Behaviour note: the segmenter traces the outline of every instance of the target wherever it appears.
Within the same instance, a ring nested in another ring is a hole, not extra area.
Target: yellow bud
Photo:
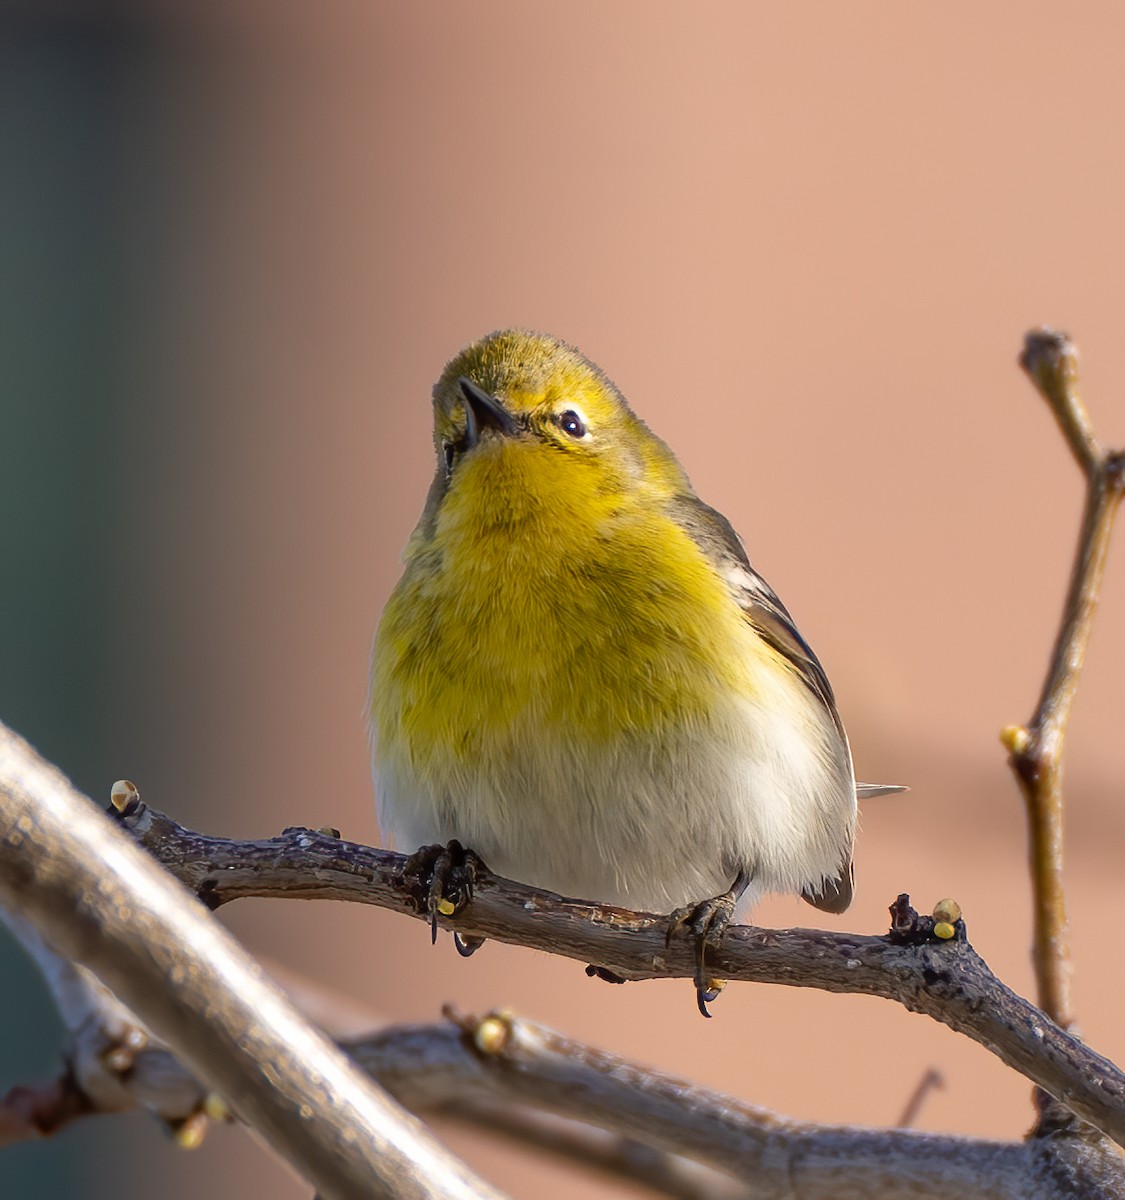
[[[227,1122],[233,1120],[233,1114],[221,1096],[214,1092],[208,1092],[204,1098],[202,1104],[202,1112],[211,1119],[218,1122]]]
[[[481,1019],[474,1032],[474,1042],[477,1048],[484,1054],[493,1055],[499,1054],[506,1046],[510,1035],[510,1028],[508,1022],[503,1018],[497,1015],[491,1015]]]
[[[436,906],[439,913],[444,916],[452,916],[456,911],[456,907],[449,899],[442,897],[437,902]]]
[[[124,812],[127,806],[132,802],[139,801],[139,791],[135,784],[128,780],[118,780],[111,787],[111,803],[118,812]]]
[[[196,1112],[177,1125],[173,1131],[173,1140],[181,1149],[190,1150],[198,1149],[203,1143],[207,1129],[207,1118],[202,1112]]]
[[[340,840],[341,834],[339,830],[332,827],[325,826],[323,827],[318,827],[315,832],[324,836]]]
[[[1028,748],[1030,744],[1030,733],[1024,726],[1012,724],[1002,728],[999,735],[1001,742],[1011,754],[1016,755],[1023,754]]]
[[[954,926],[950,923],[946,921],[939,921],[934,925],[933,932],[935,936],[943,940],[948,940],[954,937],[956,932]]]
[[[956,900],[947,897],[938,901],[933,910],[933,916],[936,921],[952,923],[960,919],[962,915],[961,907]]]

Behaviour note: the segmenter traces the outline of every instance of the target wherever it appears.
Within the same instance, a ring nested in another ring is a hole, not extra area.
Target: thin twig
[[[1086,497],[1080,535],[1062,618],[1039,703],[1027,727],[1008,727],[1003,734],[1025,801],[1028,814],[1034,913],[1034,957],[1040,1007],[1060,1026],[1067,1029],[1073,1021],[1070,993],[1070,963],[1063,877],[1063,834],[1062,752],[1066,729],[1091,631],[1115,514],[1125,488],[1122,453],[1105,451],[1096,438],[1079,395],[1078,356],[1068,336],[1046,328],[1030,332],[1019,362],[1049,405],[1086,479]]]
[[[24,917],[0,909],[1,920],[39,968],[68,1036],[64,1052],[65,1072],[57,1081],[31,1088],[13,1088],[0,1103],[0,1144],[53,1133],[75,1118],[92,1113],[112,1113],[143,1105],[163,1120],[179,1140],[191,1140],[194,1132],[184,1126],[205,1101],[206,1093],[130,1010],[86,968],[56,953]],[[21,1128],[21,1115],[32,1112],[33,1123]]]
[[[945,1085],[945,1079],[939,1071],[931,1067],[925,1072],[909,1098],[897,1123],[898,1128],[911,1128],[915,1123],[926,1100],[933,1091],[942,1089]]]
[[[34,1086],[19,1086],[11,1088],[0,1100],[0,1147],[24,1141],[53,1135],[79,1118],[90,1116],[99,1111],[68,1073],[57,1080]]]
[[[745,926],[730,926],[714,956],[714,972],[724,978],[882,996],[924,1013],[977,1041],[1120,1144],[1125,1145],[1125,1073],[1054,1024],[1040,1010],[1004,986],[962,936],[947,941],[932,936],[933,921],[896,902],[893,933],[880,937],[812,930],[775,930]],[[123,824],[172,872],[213,907],[241,897],[332,899],[372,904],[429,921],[421,909],[427,886],[404,873],[407,857],[336,839],[313,830],[295,829],[267,841],[239,842],[197,835],[137,801],[122,816]],[[679,928],[670,935],[667,916],[572,900],[481,872],[468,906],[438,924],[470,936],[528,946],[602,967],[625,979],[693,978],[696,950],[691,934]]]

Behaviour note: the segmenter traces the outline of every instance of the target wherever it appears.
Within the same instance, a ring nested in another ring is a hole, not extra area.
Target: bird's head
[[[431,498],[440,501],[448,491],[479,494],[486,503],[490,494],[510,505],[516,497],[501,495],[514,487],[526,502],[588,502],[594,497],[644,493],[655,499],[685,491],[689,486],[672,452],[631,410],[621,393],[602,371],[572,346],[547,335],[508,329],[491,334],[462,351],[447,366],[434,389],[437,476]]]

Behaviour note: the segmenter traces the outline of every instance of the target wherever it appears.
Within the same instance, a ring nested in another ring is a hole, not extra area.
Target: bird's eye
[[[556,416],[556,421],[559,427],[570,436],[576,439],[582,439],[587,434],[587,427],[581,416],[573,410],[566,410]]]

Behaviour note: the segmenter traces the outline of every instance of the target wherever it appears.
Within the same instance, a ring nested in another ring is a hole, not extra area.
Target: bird
[[[637,416],[609,377],[575,347],[550,335],[506,328],[471,344],[450,360],[433,389],[435,472],[421,517],[404,551],[404,569],[379,622],[371,658],[369,724],[380,825],[402,851],[459,842],[504,877],[570,897],[689,918],[700,944],[695,983],[701,1012],[718,991],[704,963],[707,945],[766,892],[793,893],[827,913],[842,913],[853,899],[857,798],[904,790],[898,785],[856,785],[849,742],[825,670],[775,591],[755,569],[730,521],[699,498],[671,449]]]

